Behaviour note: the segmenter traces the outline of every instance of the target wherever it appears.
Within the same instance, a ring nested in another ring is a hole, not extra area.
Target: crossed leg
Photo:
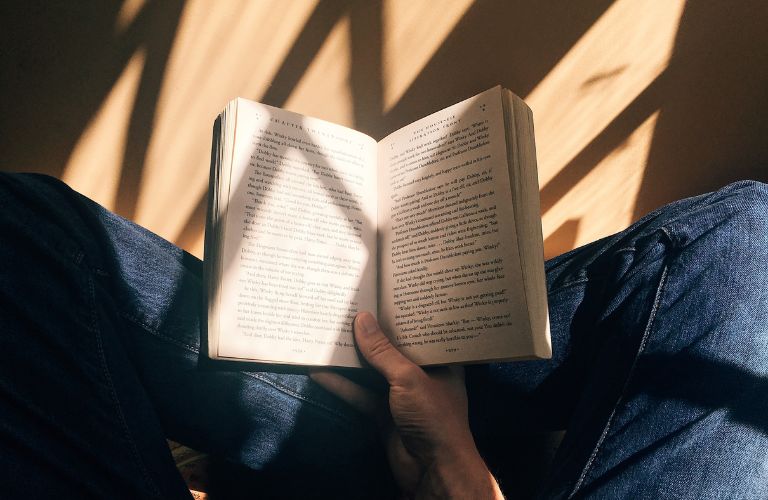
[[[260,470],[262,493],[349,497],[391,496],[392,485],[373,425],[300,374],[209,370],[199,355],[202,302],[200,262],[164,240],[94,204],[53,179],[36,176],[1,175],[0,188],[0,472],[11,493],[39,496],[188,497],[165,444],[164,436]],[[552,361],[485,365],[468,368],[467,380],[473,429],[481,447],[514,454],[514,439],[521,429],[567,428],[542,496],[715,498],[726,495],[767,495],[768,473],[768,189],[758,183],[738,183],[712,194],[677,202],[650,215],[623,232],[554,259],[547,264],[554,356]]]

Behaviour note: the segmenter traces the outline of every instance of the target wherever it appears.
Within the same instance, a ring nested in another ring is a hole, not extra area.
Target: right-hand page
[[[390,135],[379,143],[379,315],[382,326],[393,338],[400,350],[416,363],[424,365],[494,360],[528,356],[533,352],[512,202],[501,88],[496,87],[416,122]]]

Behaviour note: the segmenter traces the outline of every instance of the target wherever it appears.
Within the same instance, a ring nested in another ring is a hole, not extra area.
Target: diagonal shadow
[[[613,4],[613,0],[580,0],[576,2],[534,2],[527,0],[500,2],[489,0],[478,0],[473,3],[406,90],[399,101],[374,124],[368,125],[382,136],[445,106],[499,84],[522,96],[530,93],[605,11]],[[500,64],[499,54],[503,54],[504,65]]]
[[[739,366],[733,363],[684,353],[675,355],[651,354],[644,356],[638,369],[649,376],[643,390],[658,398],[685,401],[705,411],[727,410],[727,416],[730,421],[743,424],[768,436],[768,377],[751,370],[746,366]],[[756,353],[753,357],[754,366],[760,369],[760,354]],[[675,379],[675,383],[668,382]]]
[[[542,214],[546,212],[609,154],[617,149],[641,123],[656,111],[660,111],[654,130],[643,178],[636,200],[632,218],[636,220],[657,207],[681,198],[716,189],[730,182],[745,178],[768,181],[768,144],[763,140],[768,132],[768,36],[763,28],[768,21],[768,9],[764,3],[752,1],[733,5],[726,13],[714,6],[688,2],[682,17],[668,67],[635,98],[629,105],[541,189]],[[719,32],[716,40],[711,37],[712,32]],[[732,57],[736,52],[743,57]]]
[[[693,462],[706,455],[709,460],[732,459],[732,451],[723,456],[723,440],[733,436],[733,432],[723,433],[724,428],[735,429],[735,424],[741,427],[738,431],[741,436],[751,433],[768,436],[768,378],[731,363],[688,355],[674,355],[654,354],[643,357],[639,367],[646,376],[643,391],[650,397],[648,401],[665,401],[664,405],[655,408],[662,411],[672,402],[684,402],[687,411],[680,411],[675,419],[663,414],[653,429],[654,440],[631,453],[618,464],[591,482],[588,487],[597,489],[631,469],[656,462],[651,456],[657,453],[670,457],[669,447],[674,448],[676,459]],[[724,422],[713,427],[713,417]],[[683,439],[690,444],[683,447],[678,446]],[[708,442],[706,450],[696,444]],[[745,443],[753,442],[758,447],[756,439]],[[692,439],[685,435],[697,437]]]
[[[260,101],[278,107],[283,106],[320,49],[324,41],[344,14],[349,12],[350,18],[351,60],[349,77],[353,103],[355,129],[368,134],[366,124],[374,123],[381,117],[383,108],[382,45],[383,32],[381,0],[369,3],[353,2],[321,2],[312,13],[282,64],[269,88]],[[207,192],[199,200],[176,238],[176,243],[182,247],[194,244],[198,239],[205,221],[207,206]]]
[[[382,44],[383,40],[382,9],[382,0],[375,0],[365,3],[359,2],[353,3],[350,12],[350,33],[351,55],[349,82],[352,96],[354,117],[354,127],[358,130],[369,135],[375,131],[372,125],[380,120],[383,110]]]
[[[326,40],[333,28],[348,10],[350,2],[344,1],[336,2],[320,2],[309,17],[293,45],[283,60],[269,87],[259,101],[263,103],[277,107],[283,106]],[[208,202],[207,202],[208,191],[203,193],[175,239],[180,246],[190,245],[197,241],[204,228]],[[360,10],[359,4],[355,10]]]
[[[473,3],[413,81],[395,106],[383,113],[382,35],[382,5],[380,1],[370,4],[359,2],[321,2],[314,10],[277,72],[272,84],[259,101],[278,107],[284,104],[322,45],[333,27],[345,13],[350,12],[351,22],[352,57],[350,84],[354,107],[355,128],[378,138],[432,112],[500,83],[524,96],[538,84],[613,2],[613,0],[587,0],[543,5],[539,3],[521,0],[506,3],[480,0]],[[190,214],[179,235],[180,241],[195,242],[202,230],[206,205],[205,193]],[[507,54],[508,64],[500,67],[497,61],[499,52]],[[514,31],[503,23],[514,25]]]
[[[120,37],[115,37],[114,28],[121,2],[45,2],[20,0],[0,3],[0,82],[0,93],[3,111],[0,115],[0,150],[4,169],[37,172],[42,171],[60,178],[78,140],[122,73],[127,63],[141,42],[141,34],[137,28],[146,22],[146,12],[140,12],[131,27]]]
[[[166,66],[184,4],[184,0],[173,0],[169,2],[150,2],[144,5],[124,32],[114,34],[121,2],[73,3],[40,4],[36,2],[4,2],[0,8],[0,43],[4,47],[1,66],[4,77],[0,81],[4,112],[0,116],[0,146],[6,166],[19,170],[42,171],[59,178],[78,141],[119,78],[130,58],[141,48],[146,49],[146,59],[128,123],[115,210],[130,218],[134,213],[158,98]],[[28,147],[31,140],[41,147]]]
[[[166,67],[175,38],[184,4],[184,0],[174,0],[165,2],[153,2],[143,8],[139,18],[132,25],[128,37],[132,38],[137,37],[143,42],[146,53],[145,62],[129,121],[123,158],[115,207],[115,212],[129,219],[134,219],[144,170],[146,155],[152,134],[154,120]]]
[[[541,189],[540,193],[542,214],[546,213],[582,179],[588,175],[601,161],[618,148],[626,141],[630,134],[658,109],[659,98],[664,92],[665,83],[669,80],[669,68],[658,76],[620,113],[546,184]]]
[[[264,95],[260,98],[260,102],[277,107],[282,107],[313,60],[317,55],[324,42],[336,24],[348,10],[349,1],[319,2],[315,9],[308,19],[290,50],[285,57],[270,86]]]
[[[730,182],[747,178],[768,181],[768,90],[768,4],[760,0],[747,0],[732,3],[724,10],[721,5],[704,2],[686,2],[670,58],[667,80],[655,99],[660,112],[654,130],[643,179],[638,193],[633,216],[634,220],[662,205],[684,197],[714,190]]]

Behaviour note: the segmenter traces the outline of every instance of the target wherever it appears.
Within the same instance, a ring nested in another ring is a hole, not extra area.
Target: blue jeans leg
[[[301,375],[212,370],[201,367],[199,353],[202,304],[200,261],[162,239],[96,205],[54,179],[40,176],[0,174],[0,437],[0,483],[11,497],[189,497],[165,445],[164,436],[245,465],[258,472],[261,496],[368,496],[365,491],[392,492],[392,483],[372,424]]]
[[[767,498],[768,488],[768,188],[760,183],[740,182],[711,194],[677,202],[654,212],[625,231],[547,262],[547,271],[554,352],[553,361],[490,365],[471,369],[468,378],[474,426],[481,444],[493,435],[493,444],[512,450],[517,429],[568,429],[540,496],[547,498],[587,497],[602,498]]]
[[[358,415],[300,375],[202,370],[199,361],[201,302],[200,263],[171,244],[91,203],[51,178],[0,175],[0,393],[0,483],[34,496],[182,496],[186,494],[165,448],[163,435],[246,465],[277,481],[260,483],[269,494],[354,497],[386,496],[392,488],[374,431]],[[667,206],[621,233],[550,261],[547,268],[554,352],[553,361],[487,365],[469,368],[467,376],[474,430],[481,445],[490,441],[513,454],[516,429],[568,428],[543,497],[708,497],[766,495],[766,432],[766,189],[755,183],[739,183],[716,193]]]
[[[84,250],[96,241],[82,243],[77,232],[86,228],[83,207],[59,185],[35,177],[0,176],[0,348],[0,489],[6,498],[30,498],[189,497],[164,446],[163,431],[150,405],[146,403],[138,373],[132,368],[116,332],[122,328],[118,317],[101,304],[108,296],[101,285],[105,273]]]

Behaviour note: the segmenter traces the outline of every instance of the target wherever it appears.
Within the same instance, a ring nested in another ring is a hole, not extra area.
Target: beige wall
[[[526,99],[535,112],[546,254],[550,256],[615,231],[666,201],[714,189],[740,177],[768,181],[768,5],[763,0],[723,2],[669,0],[455,1],[403,0],[345,2],[212,0],[95,2],[34,2],[21,0],[0,6],[2,110],[0,114],[0,169],[44,172],[60,177],[87,195],[201,256],[211,128],[214,117],[231,97],[242,96],[351,126],[378,137],[426,114],[500,83]]]

